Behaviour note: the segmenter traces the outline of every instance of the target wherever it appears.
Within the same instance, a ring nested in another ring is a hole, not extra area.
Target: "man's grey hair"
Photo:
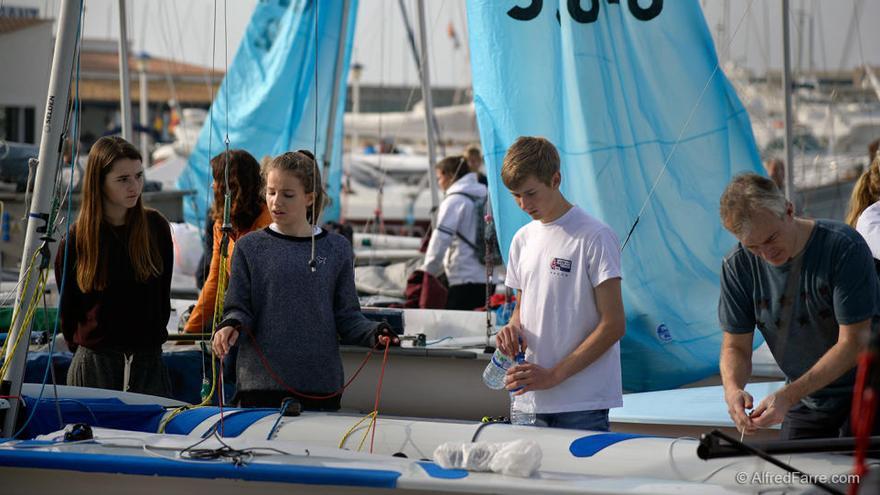
[[[737,237],[747,235],[751,228],[751,220],[756,213],[764,209],[782,218],[787,214],[788,202],[774,182],[769,178],[753,173],[745,173],[736,176],[727,186],[720,199],[720,214],[722,222],[725,228]]]

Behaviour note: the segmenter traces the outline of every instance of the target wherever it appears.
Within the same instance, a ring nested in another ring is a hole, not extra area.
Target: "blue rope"
[[[286,411],[288,407],[293,401],[292,399],[286,399],[283,403],[278,416],[275,422],[269,431],[266,439],[271,440],[274,433]]]

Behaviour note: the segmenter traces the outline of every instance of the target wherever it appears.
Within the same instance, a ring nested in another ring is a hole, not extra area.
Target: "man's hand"
[[[563,381],[557,375],[553,369],[544,368],[536,364],[526,363],[515,365],[508,369],[505,379],[505,385],[508,391],[522,387],[521,389],[514,392],[514,395],[520,395],[531,391],[549,389],[554,387]]]
[[[769,427],[773,425],[782,423],[785,416],[790,409],[794,406],[797,401],[792,399],[787,392],[787,386],[775,392],[764,399],[751,414],[753,424],[758,427]]]
[[[239,333],[238,328],[231,326],[225,326],[216,332],[213,338],[212,345],[213,354],[222,360],[228,353],[232,346],[236,343]]]
[[[504,354],[509,357],[515,357],[520,351],[525,352],[527,344],[521,325],[516,322],[511,322],[503,327],[496,336],[496,346]]]
[[[743,389],[739,389],[725,394],[725,400],[728,406],[728,412],[732,420],[735,422],[737,430],[747,435],[754,434],[758,428],[753,422],[750,414],[745,411],[753,407],[753,397]]]

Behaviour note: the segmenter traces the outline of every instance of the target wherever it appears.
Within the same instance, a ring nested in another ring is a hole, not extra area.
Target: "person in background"
[[[537,426],[609,431],[609,408],[622,406],[622,383],[619,341],[625,333],[625,317],[621,291],[621,271],[619,243],[613,231],[605,224],[566,200],[560,189],[562,179],[559,154],[552,143],[541,137],[521,137],[507,150],[500,177],[519,205],[533,220],[517,230],[510,247],[505,285],[518,291],[517,301],[509,323],[497,335],[498,348],[509,357],[524,351],[527,363],[513,366],[507,372],[507,389],[518,395],[534,391]]]
[[[487,177],[483,172],[483,159],[481,151],[478,145],[472,144],[466,148],[464,155],[466,157],[470,171],[477,175],[478,182],[484,185],[488,185]]]
[[[82,207],[68,237],[60,242],[55,262],[55,273],[61,296],[59,307],[63,335],[74,354],[67,376],[67,384],[167,396],[172,393],[168,372],[162,359],[162,344],[168,339],[166,327],[170,313],[170,290],[173,265],[173,247],[170,226],[161,213],[143,206],[141,195],[144,181],[144,172],[140,152],[121,137],[100,138],[90,149],[84,178]]]
[[[479,261],[485,252],[485,247],[477,245],[477,229],[483,228],[483,221],[478,216],[478,205],[485,202],[487,197],[487,187],[478,182],[475,173],[471,171],[464,156],[451,156],[443,159],[434,166],[439,187],[446,192],[445,196],[438,209],[436,228],[429,242],[421,270],[436,277],[445,272],[449,286],[446,309],[471,310],[486,306],[486,267]]]
[[[197,288],[201,291],[208,276],[213,255],[213,247],[214,243],[213,236],[214,219],[213,206],[208,210],[202,232],[202,245],[203,251],[195,271],[194,276]]]
[[[785,186],[785,168],[784,163],[781,159],[775,158],[768,160],[765,164],[765,169],[769,177],[777,186],[780,190],[784,190]]]
[[[857,180],[853,189],[846,218],[846,223],[854,228],[863,236],[871,250],[875,260],[880,260],[880,202],[880,157],[875,157],[865,172]],[[880,267],[880,261],[877,262]]]
[[[800,218],[772,180],[755,173],[738,175],[729,183],[720,199],[720,214],[723,226],[740,241],[722,260],[719,306],[719,318],[723,336],[720,358],[720,368],[725,400],[731,417],[740,431],[747,435],[782,422],[782,439],[826,438],[850,435],[850,414],[857,356],[866,346],[868,336],[880,317],[880,290],[870,250],[860,235],[848,225],[835,221]],[[750,374],[755,328],[760,331],[777,363],[786,376],[786,384],[756,405],[745,387]]]
[[[213,180],[214,201],[211,209],[213,213],[212,246],[210,258],[210,266],[205,283],[185,327],[186,333],[206,333],[211,331],[220,272],[220,256],[226,187],[226,168],[228,163],[228,185],[231,199],[229,217],[231,228],[227,250],[227,274],[231,272],[229,264],[237,241],[246,234],[264,228],[272,222],[264,197],[260,165],[252,155],[244,150],[236,149],[216,155],[211,161]]]

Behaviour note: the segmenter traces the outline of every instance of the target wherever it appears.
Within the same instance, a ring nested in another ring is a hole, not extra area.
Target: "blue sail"
[[[508,147],[520,135],[545,136],[558,147],[562,160],[562,191],[567,198],[612,227],[622,241],[638,217],[638,224],[622,254],[624,303],[627,311],[627,332],[622,343],[624,388],[635,391],[671,388],[717,373],[721,335],[716,316],[721,258],[736,241],[720,225],[717,202],[728,180],[737,173],[762,169],[747,113],[718,65],[714,46],[697,0],[654,1],[557,1],[505,2],[474,0],[467,3],[476,113],[489,176],[492,204],[504,252],[515,232],[531,219],[518,208],[500,180],[501,161]]]
[[[342,32],[344,2],[317,2],[313,0],[264,0],[257,3],[245,34],[211,107],[208,118],[200,133],[198,141],[178,182],[178,188],[196,190],[196,195],[184,201],[186,222],[202,225],[211,200],[212,176],[209,163],[210,158],[223,151],[227,131],[231,148],[243,148],[259,160],[266,156],[299,149],[314,150],[318,163],[322,163],[326,152],[326,131],[331,111],[336,114],[330,172],[325,179],[332,204],[325,210],[324,219],[336,219],[339,213],[338,200],[341,181],[342,127],[348,70],[358,2],[350,0],[347,29]],[[330,109],[337,54],[340,43],[345,45],[343,72],[339,78],[339,97],[336,109]]]

